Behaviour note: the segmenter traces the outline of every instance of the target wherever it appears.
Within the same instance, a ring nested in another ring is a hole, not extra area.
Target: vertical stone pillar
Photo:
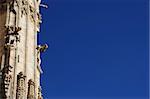
[[[42,99],[41,89],[38,89],[40,85],[40,74],[42,71],[40,66],[41,64],[40,53],[45,51],[46,48],[47,50],[47,45],[39,45],[37,48],[37,35],[36,33],[40,31],[40,25],[42,18],[39,9],[40,4],[41,0],[0,0],[0,53],[0,99]]]

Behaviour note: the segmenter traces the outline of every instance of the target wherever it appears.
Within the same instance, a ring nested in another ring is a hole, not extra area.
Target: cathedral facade
[[[37,45],[37,34],[39,31],[41,21],[41,17],[39,9],[40,4],[41,0],[0,0],[0,99],[43,99],[42,96],[40,82],[40,75],[42,71],[40,65],[41,64],[40,53],[45,51],[47,49],[47,45]]]

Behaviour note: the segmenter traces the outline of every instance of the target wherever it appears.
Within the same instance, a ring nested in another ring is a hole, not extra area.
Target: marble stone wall
[[[18,76],[21,72],[24,77],[25,77],[25,81],[24,88],[25,88],[24,99],[27,99],[28,87],[28,83],[31,79],[34,83],[34,93],[35,99],[39,99],[38,98],[40,83],[40,75],[41,73],[39,67],[38,69],[37,56],[37,49],[36,49],[38,45],[37,44],[37,33],[39,30],[39,25],[41,21],[40,13],[39,12],[39,8],[40,0],[15,0],[14,2],[10,0],[9,1],[11,2],[7,3],[6,3],[5,7],[1,6],[2,3],[0,1],[0,66],[1,68],[4,67],[3,64],[5,60],[2,61],[2,57],[5,50],[4,49],[5,41],[5,37],[7,33],[6,30],[9,27],[21,28],[20,29],[18,32],[19,40],[15,45],[15,47],[11,50],[10,51],[9,61],[9,65],[13,67],[12,73],[12,80],[9,93],[8,93],[11,98],[12,99],[16,99],[17,81],[17,74]],[[13,5],[10,11],[10,4],[14,4]],[[9,4],[9,9],[7,9],[7,8]]]

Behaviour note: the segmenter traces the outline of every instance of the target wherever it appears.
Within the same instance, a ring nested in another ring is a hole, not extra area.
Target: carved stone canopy
[[[18,79],[22,79],[21,78],[25,79],[26,75],[25,77],[21,71],[18,75]]]
[[[14,34],[18,33],[21,29],[21,27],[9,26],[5,27],[7,28],[7,32],[10,33],[14,33]]]
[[[13,71],[12,70],[13,67],[9,65],[5,65],[5,66],[2,71],[3,73],[7,73],[8,75],[8,73]]]
[[[33,85],[34,87],[35,83],[30,79],[28,83],[29,85]]]
[[[20,42],[20,36],[18,32],[22,29],[19,27],[11,26],[7,26],[6,29],[7,33],[5,37],[5,45],[6,49],[8,47],[14,47],[16,42]]]

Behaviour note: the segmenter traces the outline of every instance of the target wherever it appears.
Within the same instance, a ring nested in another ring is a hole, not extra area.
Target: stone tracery
[[[0,57],[1,59],[1,54],[3,54],[2,58],[2,63],[0,58],[0,64],[4,64],[0,67],[1,68],[0,75],[0,99],[42,99],[41,89],[39,88],[38,90],[38,85],[40,85],[39,78],[40,80],[40,74],[37,68],[36,69],[37,66],[36,61],[38,64],[39,67],[41,63],[40,57],[40,53],[45,51],[47,47],[47,45],[40,45],[35,49],[37,45],[34,45],[31,52],[35,54],[31,56],[35,62],[36,63],[31,63],[31,62],[29,58],[31,53],[27,53],[28,48],[23,48],[29,45],[30,47],[30,41],[36,44],[36,40],[33,40],[31,36],[34,36],[29,34],[39,31],[40,24],[42,19],[40,14],[39,11],[40,0],[32,0],[34,1],[26,0],[0,0],[0,18],[4,19],[5,23],[0,21],[0,37],[2,33],[3,34],[0,40],[3,44],[0,44],[0,49],[3,53],[0,52]],[[33,72],[33,74],[31,78],[28,74],[28,70]],[[30,26],[36,27],[33,29],[31,28],[32,33],[28,30]],[[30,64],[30,63],[36,68],[31,68],[27,65]],[[36,3],[37,6],[33,5],[32,6],[33,2]],[[28,77],[28,79],[32,78],[32,80],[26,81]],[[20,55],[20,62],[18,62],[18,60]],[[21,22],[22,20],[23,18],[23,22]],[[30,38],[28,39],[25,38]],[[20,72],[19,74],[17,73]]]

